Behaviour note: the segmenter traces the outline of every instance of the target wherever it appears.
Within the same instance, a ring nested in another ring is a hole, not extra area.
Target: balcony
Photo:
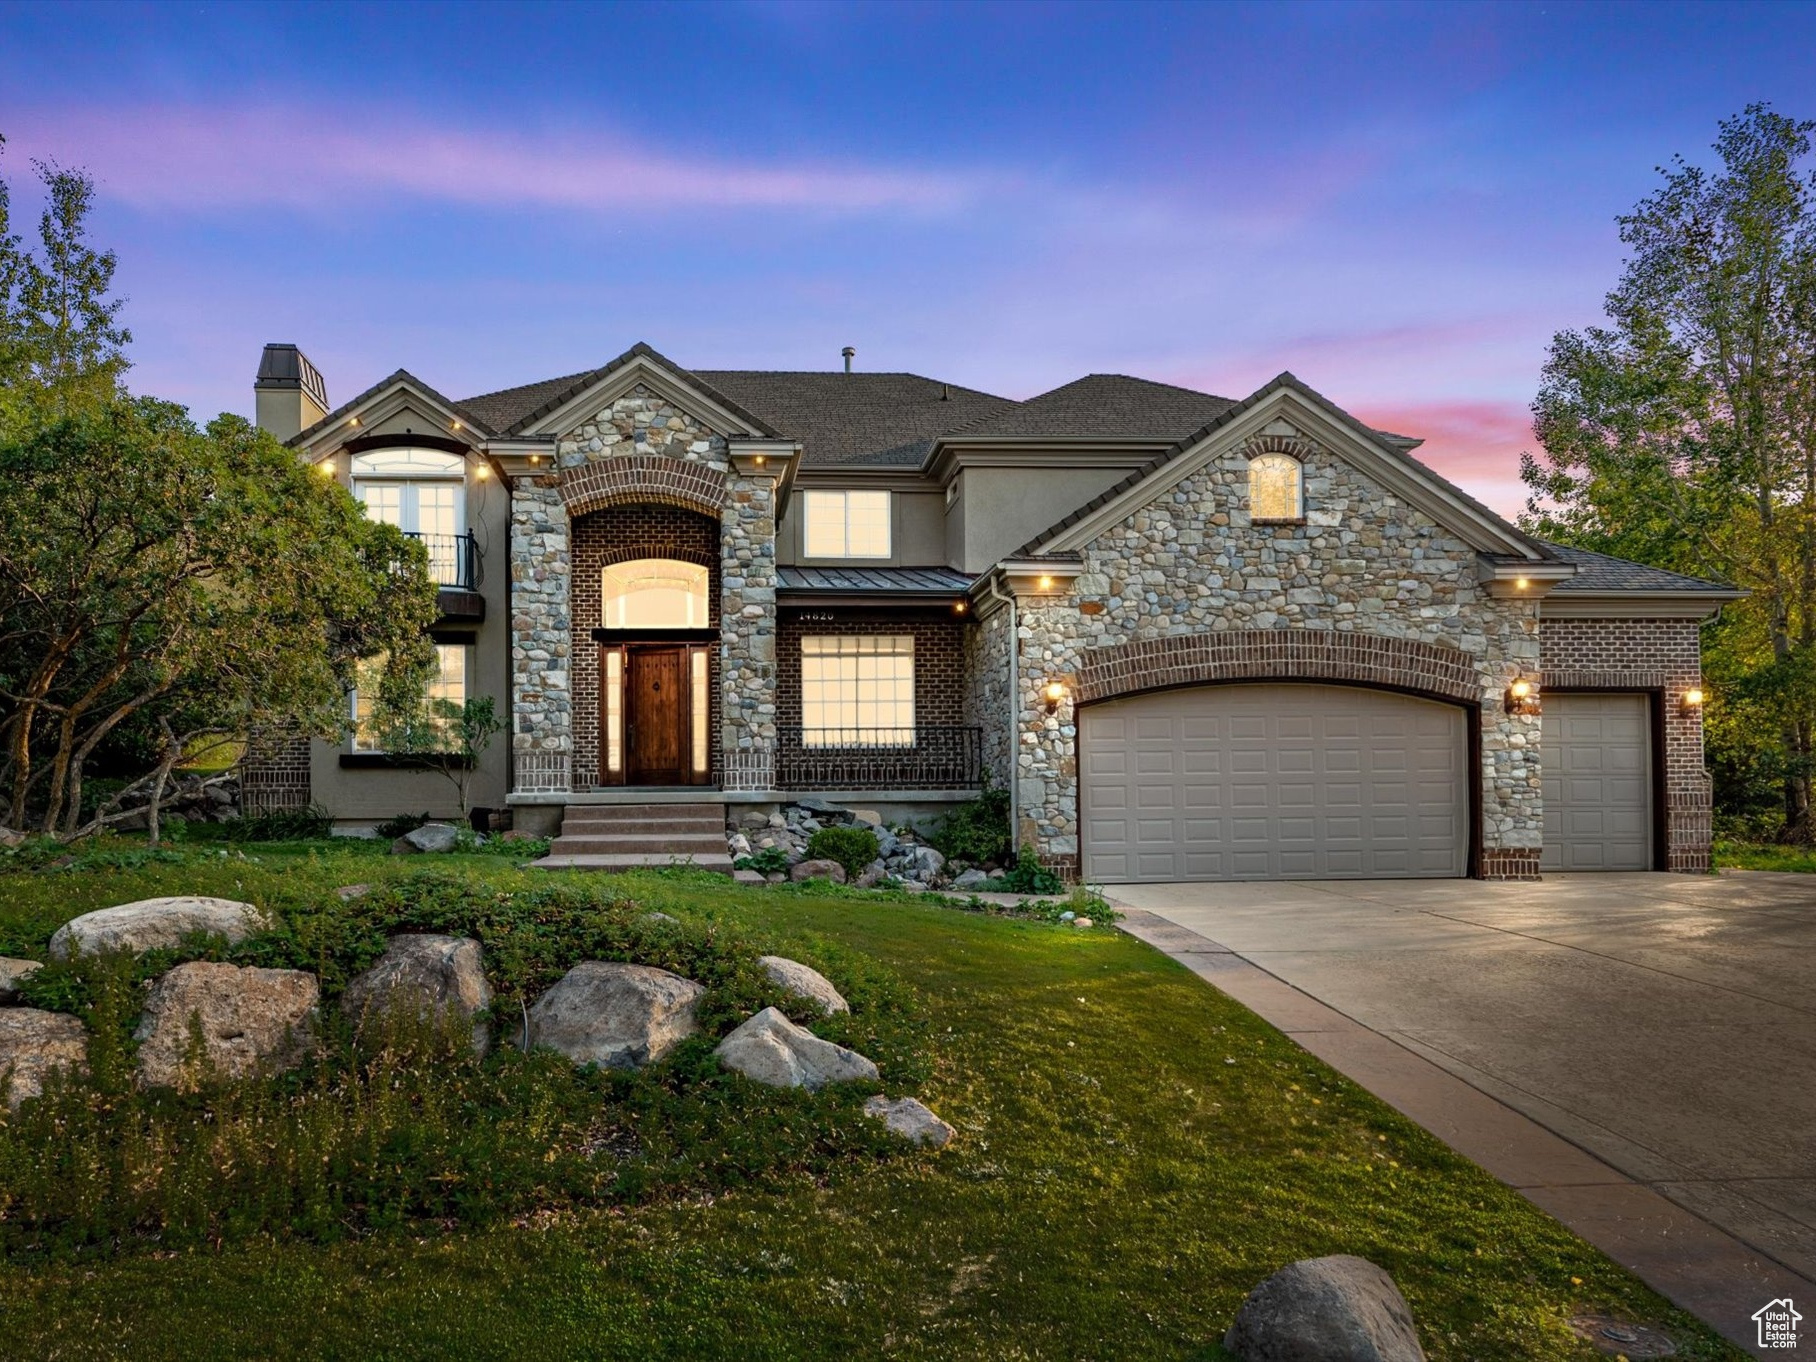
[[[484,602],[478,591],[483,582],[482,557],[472,534],[436,534],[406,531],[410,537],[423,543],[428,552],[430,577],[438,586],[438,603],[443,617],[451,619],[482,620],[484,616]]]
[[[794,725],[779,728],[776,775],[777,788],[789,790],[966,790],[979,788],[981,776],[981,730],[976,727],[919,725],[909,730],[807,729]]]

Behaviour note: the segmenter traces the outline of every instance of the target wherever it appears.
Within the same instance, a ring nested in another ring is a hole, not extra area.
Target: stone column
[[[776,474],[755,463],[736,458],[727,478],[721,537],[721,784],[725,790],[764,791],[774,789],[777,734]]]
[[[573,645],[571,623],[571,562],[568,518],[552,475],[518,478],[513,488],[510,550],[512,630],[512,735],[516,789],[520,792],[567,792],[571,787],[572,727],[571,661]]]

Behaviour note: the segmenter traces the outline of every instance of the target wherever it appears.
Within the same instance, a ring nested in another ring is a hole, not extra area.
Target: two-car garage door
[[[1086,876],[1104,882],[1461,876],[1466,870],[1469,828],[1463,709],[1392,692],[1309,684],[1240,684],[1161,692],[1091,706],[1081,712],[1081,842]]]
[[[1392,692],[1336,685],[1243,683],[1150,693],[1090,706],[1080,712],[1081,847],[1084,875],[1100,882],[1449,877],[1466,874],[1470,839],[1468,746],[1463,708]],[[1554,694],[1546,697],[1541,758],[1546,871],[1649,869],[1653,863],[1650,706],[1644,694]]]

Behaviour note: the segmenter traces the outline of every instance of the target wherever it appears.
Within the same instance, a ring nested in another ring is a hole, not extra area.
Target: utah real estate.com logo
[[[1792,1299],[1786,1297],[1772,1301],[1751,1315],[1758,1328],[1758,1346],[1763,1349],[1795,1349],[1799,1340],[1797,1326],[1802,1316],[1794,1309]]]

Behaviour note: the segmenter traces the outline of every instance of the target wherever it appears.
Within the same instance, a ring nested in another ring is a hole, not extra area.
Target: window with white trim
[[[914,640],[912,636],[813,636],[802,639],[802,722],[804,746],[912,746],[915,741],[914,681]]]
[[[465,533],[465,460],[462,455],[429,449],[397,447],[376,449],[351,456],[352,494],[364,505],[368,518],[393,525],[422,539],[429,554],[432,578],[440,585],[458,584],[461,547],[458,537]]]
[[[891,554],[891,494],[886,491],[814,491],[802,492],[803,528],[803,556],[810,558],[888,558]]]
[[[361,663],[356,673],[357,683],[349,698],[354,726],[352,750],[358,753],[379,753],[384,751],[376,723],[376,705],[379,692],[379,679],[387,659],[379,657]],[[433,717],[440,701],[447,701],[463,707],[469,694],[469,679],[472,668],[472,648],[462,644],[436,644],[437,666],[425,692]]]
[[[710,623],[709,596],[710,572],[706,566],[668,559],[644,559],[606,566],[602,573],[602,618],[607,629],[662,628],[704,628]]]

